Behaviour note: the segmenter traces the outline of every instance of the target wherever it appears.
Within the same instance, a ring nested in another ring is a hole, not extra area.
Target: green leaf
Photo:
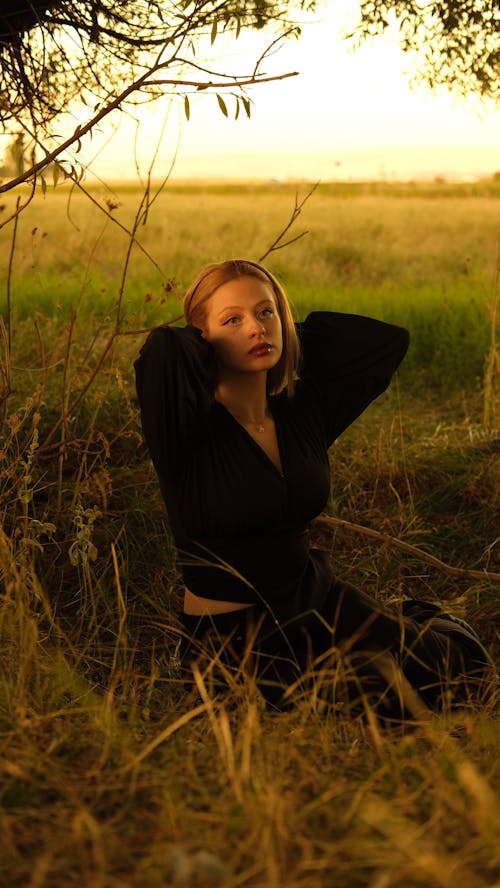
[[[54,187],[56,187],[59,179],[60,170],[59,163],[54,163],[52,172],[53,178],[53,183]]]
[[[223,98],[218,94],[217,95],[217,99],[219,106],[220,109],[224,115],[224,116],[228,117],[228,112],[226,104]]]
[[[235,120],[237,120],[239,116],[240,110],[240,104],[239,99],[236,95],[236,103]]]
[[[184,98],[184,109],[186,118],[189,122],[190,118],[190,105],[188,96],[186,95]]]
[[[247,117],[250,118],[251,116],[251,103],[249,99],[245,97],[242,97],[241,100],[243,103]]]
[[[46,181],[44,176],[41,176],[41,184],[42,194],[45,196],[47,188],[47,186]]]
[[[214,20],[211,31],[211,44],[213,45],[217,35],[217,19],[214,19]]]

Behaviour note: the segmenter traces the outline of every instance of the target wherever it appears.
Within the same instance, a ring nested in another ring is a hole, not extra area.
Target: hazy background
[[[399,49],[394,33],[355,49],[353,42],[342,39],[356,20],[357,1],[340,0],[333,9],[319,10],[314,17],[296,13],[303,23],[302,37],[283,41],[260,66],[267,75],[298,71],[296,77],[251,88],[248,93],[253,103],[251,119],[242,114],[234,121],[235,98],[224,92],[230,119],[221,114],[214,94],[190,94],[191,118],[185,119],[182,100],[167,97],[154,105],[131,109],[130,116],[116,116],[114,136],[109,123],[84,146],[79,158],[87,162],[95,158],[92,169],[105,179],[134,178],[147,169],[160,132],[164,131],[155,172],[160,176],[168,170],[178,149],[172,178],[287,179],[414,179],[439,177],[466,180],[500,171],[500,111],[491,101],[485,102],[476,97],[460,98],[443,89],[433,94],[425,85],[412,82],[415,67],[413,58]],[[237,41],[219,36],[213,45],[197,46],[197,63],[205,56],[210,69],[243,74],[252,73],[255,62],[274,35],[255,32],[241,35]]]

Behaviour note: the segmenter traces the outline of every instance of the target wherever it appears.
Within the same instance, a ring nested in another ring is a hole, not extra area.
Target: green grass
[[[420,383],[460,388],[482,377],[490,335],[490,317],[498,255],[500,189],[495,182],[479,186],[435,186],[321,185],[303,209],[293,233],[310,232],[291,248],[271,254],[267,263],[285,285],[298,316],[313,308],[363,312],[409,326],[413,345],[403,370]],[[135,246],[123,286],[124,329],[141,327],[178,315],[182,295],[202,264],[236,254],[258,259],[288,222],[295,198],[295,186],[169,186],[150,206],[146,225],[140,225],[136,236],[146,253]],[[31,203],[19,219],[12,278],[12,311],[19,320],[43,314],[67,318],[71,309],[77,310],[85,327],[88,316],[113,317],[129,242],[126,234],[83,196],[60,188]],[[120,187],[114,195],[103,190],[92,192],[95,201],[105,208],[111,199],[113,219],[130,229],[141,197],[132,188]],[[0,252],[6,257],[11,247],[12,225],[0,229]],[[6,202],[0,221],[14,208]],[[308,192],[299,186],[300,198]]]
[[[133,386],[132,363],[145,334],[132,332],[175,312],[181,292],[202,262],[232,252],[258,257],[287,220],[294,197],[289,187],[187,188],[176,186],[155,203],[140,236],[163,269],[161,276],[135,251],[126,284],[122,326],[113,327],[127,241],[111,229],[81,199],[70,208],[80,232],[68,225],[63,191],[34,202],[20,217],[12,271],[12,364],[2,349],[0,386],[10,377],[12,392],[4,391],[0,454],[0,823],[2,828],[0,884],[83,888],[153,888],[168,885],[196,888],[448,888],[491,888],[499,882],[500,756],[497,710],[492,702],[441,715],[406,730],[385,730],[372,718],[352,719],[339,706],[327,711],[316,693],[298,699],[292,711],[278,715],[266,710],[250,678],[224,672],[225,693],[215,693],[215,662],[201,660],[198,675],[179,675],[174,659],[180,594],[178,569],[158,486],[143,444]],[[268,261],[289,288],[299,314],[320,306],[365,312],[408,324],[413,334],[412,358],[397,382],[331,449],[332,485],[329,514],[387,533],[462,568],[499,573],[500,453],[495,409],[488,425],[483,422],[482,371],[490,331],[487,307],[493,293],[499,194],[435,185],[426,189],[322,186],[300,217],[310,235]],[[419,558],[345,528],[314,527],[314,541],[331,550],[337,572],[383,600],[402,594],[442,599],[452,611],[472,621],[500,663],[498,582],[451,576]],[[130,222],[139,196],[122,188],[120,217]],[[6,270],[13,228],[0,230],[2,266]],[[174,298],[161,304],[168,279],[174,280]]]

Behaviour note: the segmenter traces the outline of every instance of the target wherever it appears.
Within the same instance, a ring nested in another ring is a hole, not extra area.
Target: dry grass
[[[384,728],[369,709],[363,718],[350,718],[341,704],[328,708],[314,690],[281,715],[266,709],[250,678],[223,668],[214,660],[201,660],[194,674],[181,675],[176,664],[178,576],[158,487],[142,442],[130,370],[139,339],[119,335],[101,365],[100,356],[109,339],[110,323],[93,321],[83,309],[73,326],[57,317],[14,323],[12,361],[3,360],[5,414],[0,445],[0,635],[0,770],[0,885],[106,888],[173,886],[237,888],[456,888],[492,888],[500,883],[499,830],[500,744],[494,703],[445,713],[402,728]],[[443,401],[434,390],[405,387],[402,380],[333,448],[331,512],[407,540],[459,566],[498,571],[499,456],[497,431],[483,424],[481,394],[473,384]],[[498,586],[453,579],[410,557],[342,529],[332,533],[316,527],[315,541],[331,548],[339,573],[384,599],[403,593],[444,599],[455,612],[472,620],[499,661]]]

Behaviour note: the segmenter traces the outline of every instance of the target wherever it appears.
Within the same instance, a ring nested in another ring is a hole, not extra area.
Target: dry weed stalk
[[[2,317],[0,317],[0,348],[2,353],[0,356],[0,427],[2,426],[6,416],[7,410],[7,404],[11,391],[11,371],[10,358],[9,335],[8,330]]]
[[[500,370],[500,354],[498,348],[497,321],[500,290],[500,228],[499,234],[496,261],[495,280],[489,306],[490,336],[489,349],[485,360],[483,402],[483,423],[486,429],[494,429],[499,402],[500,394],[499,388]]]

